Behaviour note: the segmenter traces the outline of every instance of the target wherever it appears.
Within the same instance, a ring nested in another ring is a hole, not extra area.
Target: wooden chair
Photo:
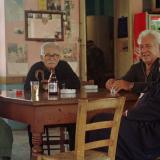
[[[75,151],[66,152],[53,155],[54,156],[48,156],[42,155],[38,156],[38,160],[115,160],[115,156],[119,127],[122,114],[125,101],[125,97],[121,97],[117,98],[110,98],[95,100],[89,101],[84,99],[79,101],[78,109],[77,114],[76,138],[76,140]],[[89,123],[87,121],[87,113],[92,111],[95,110],[99,110],[101,109],[104,113],[104,109],[114,110],[113,114],[114,112],[113,120]],[[85,140],[85,135],[87,131],[90,131],[99,129],[103,129],[106,128],[111,128],[111,131],[109,139],[107,139],[91,142],[86,143]],[[108,153],[97,151],[92,149],[103,147],[106,147],[104,146],[108,146]]]

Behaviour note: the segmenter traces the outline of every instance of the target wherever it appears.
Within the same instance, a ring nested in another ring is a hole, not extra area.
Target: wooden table
[[[104,89],[105,90],[99,90],[98,92],[88,93],[83,90],[79,91],[74,97],[73,95],[61,94],[55,97],[48,97],[48,94],[45,92],[39,95],[40,96],[35,98],[37,99],[32,99],[30,93],[25,92],[23,95],[19,95],[14,91],[1,91],[0,100],[0,116],[6,118],[26,123],[31,125],[32,136],[32,141],[33,145],[32,152],[33,157],[35,157],[40,153],[42,152],[42,148],[40,147],[42,143],[42,137],[44,125],[53,124],[61,124],[72,123],[76,122],[76,116],[78,100],[80,98],[97,99],[99,98],[112,97],[108,91]],[[126,96],[126,103],[125,108],[133,106],[133,105],[137,100],[138,95],[126,92],[122,92],[119,94],[115,96]]]

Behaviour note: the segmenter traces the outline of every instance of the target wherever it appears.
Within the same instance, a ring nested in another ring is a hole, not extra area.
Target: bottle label
[[[48,89],[49,93],[57,93],[58,91],[58,85],[55,81],[55,83],[49,83],[48,85]]]

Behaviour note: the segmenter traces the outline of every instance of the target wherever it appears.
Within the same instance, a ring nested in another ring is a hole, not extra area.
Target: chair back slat
[[[104,109],[114,109],[121,106],[118,105],[119,101],[115,101],[115,98],[108,98],[111,100],[107,100],[107,98],[105,99],[99,99],[94,101],[90,101],[90,104],[89,102],[86,108],[86,111],[90,111]]]
[[[94,149],[94,148],[98,148],[106,146],[110,146],[113,145],[113,140],[109,139],[104,139],[106,140],[101,140],[87,143],[85,145],[85,150]]]
[[[86,125],[86,131],[94,130],[106,128],[110,128],[113,127],[114,124],[113,121],[105,121],[103,122],[97,122],[89,124]]]

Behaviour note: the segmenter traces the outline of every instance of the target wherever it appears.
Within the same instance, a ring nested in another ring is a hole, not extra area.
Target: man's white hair
[[[152,30],[146,30],[142,31],[139,35],[138,40],[137,38],[137,43],[140,45],[142,41],[143,38],[149,35],[151,35],[155,37],[155,41],[159,44],[160,44],[160,33],[158,31]]]
[[[50,47],[54,48],[55,52],[60,55],[61,55],[61,50],[60,46],[56,45],[58,44],[54,42],[47,42],[45,43],[41,46],[41,48],[40,55],[43,56],[45,55],[45,50],[46,48],[50,48]]]

